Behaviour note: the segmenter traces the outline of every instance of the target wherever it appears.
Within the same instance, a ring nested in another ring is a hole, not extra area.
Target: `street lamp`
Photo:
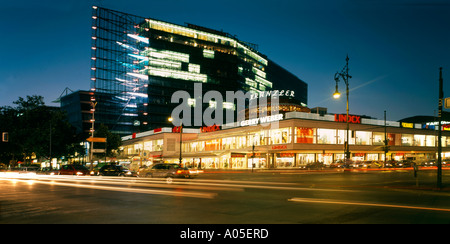
[[[338,90],[338,83],[337,82],[339,81],[336,81],[336,90],[334,94],[333,93],[333,97],[336,99],[339,99],[341,95]]]
[[[350,157],[349,144],[349,114],[349,79],[353,77],[348,74],[349,70],[348,65],[349,58],[347,54],[346,60],[346,64],[342,70],[341,72],[336,72],[334,78],[336,82],[336,89],[334,95],[333,93],[333,97],[336,99],[340,98],[341,95],[338,90],[338,84],[340,81],[340,77],[345,82],[346,88],[346,100],[347,98],[346,105],[346,120],[347,128],[346,126],[347,135],[345,141],[344,148],[345,154],[345,158],[346,162]]]

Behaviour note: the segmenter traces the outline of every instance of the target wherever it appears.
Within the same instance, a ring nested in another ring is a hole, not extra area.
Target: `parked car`
[[[396,161],[392,160],[391,161],[387,161],[385,164],[385,167],[388,168],[392,168],[396,167]]]
[[[362,163],[362,167],[365,168],[380,168],[382,167],[382,163],[375,161],[365,161]]]
[[[425,167],[429,167],[436,166],[436,160],[430,160],[423,163],[424,168]]]
[[[73,164],[71,165],[63,165],[61,169],[59,171],[59,175],[75,175],[79,176],[86,175],[90,175],[90,170],[86,167],[82,165],[77,165]]]
[[[129,170],[128,168],[124,167],[125,166],[110,164],[112,165],[105,165],[99,169],[98,175],[107,176],[128,176],[132,177],[133,176],[137,176],[137,174],[136,173]]]
[[[339,161],[332,162],[329,167],[332,168],[344,168],[345,166],[345,165],[344,161],[340,160],[337,160]]]
[[[156,164],[150,168],[144,168],[140,170],[139,175],[141,177],[150,177],[171,178],[192,178],[197,176],[198,174],[193,171],[190,171],[188,168],[182,167],[178,164],[174,164],[160,163],[161,164]]]
[[[355,162],[351,162],[348,164],[349,168],[361,168],[363,167],[363,163],[359,161],[353,161]]]
[[[396,165],[398,167],[406,168],[408,167],[412,167],[414,163],[415,162],[407,160],[404,160],[397,162]]]

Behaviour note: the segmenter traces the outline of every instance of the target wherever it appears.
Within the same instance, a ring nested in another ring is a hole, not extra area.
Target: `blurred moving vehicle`
[[[309,163],[304,167],[309,170],[313,170],[324,169],[325,167],[324,163],[320,162],[313,162]]]
[[[59,175],[75,175],[79,176],[86,175],[90,175],[90,170],[86,167],[82,165],[77,165],[73,164],[71,165],[63,165],[61,169],[59,171]]]
[[[137,175],[136,173],[131,171],[127,168],[121,165],[118,165],[113,164],[109,165],[105,165],[99,169],[98,175],[105,176],[123,176],[136,177]]]
[[[42,167],[44,168],[39,168],[36,173],[36,174],[43,175],[57,175],[59,174],[59,170],[58,170],[54,168],[46,167]]]
[[[139,176],[142,177],[148,177],[173,178],[193,178],[197,176],[198,176],[198,171],[194,170],[190,170],[186,167],[182,167],[178,164],[174,164],[160,163],[161,164],[156,164],[154,165],[150,168],[142,168],[139,172]]]
[[[329,167],[332,168],[344,168],[345,166],[345,165],[344,161],[340,160],[338,160],[336,161],[332,163],[331,163]]]

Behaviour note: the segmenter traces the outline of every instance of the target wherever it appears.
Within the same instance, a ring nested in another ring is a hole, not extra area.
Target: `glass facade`
[[[99,122],[105,119],[116,122],[110,129],[116,133],[127,134],[171,125],[168,121],[172,111],[178,104],[171,104],[171,97],[174,92],[181,90],[186,91],[194,98],[193,83],[202,83],[204,92],[211,90],[219,91],[225,97],[225,91],[261,92],[277,89],[276,83],[289,77],[291,81],[297,77],[268,60],[266,56],[257,51],[257,45],[241,41],[228,33],[190,24],[183,26],[153,19],[145,18],[98,7],[93,8],[92,42],[92,59],[91,90],[96,93],[104,93],[111,94],[111,98],[102,102],[107,103],[111,110],[98,109],[96,115]],[[307,85],[297,78],[297,83],[302,85],[301,91],[296,91],[300,100],[306,104]],[[233,110],[237,119],[236,106],[226,104],[224,110]],[[210,106],[206,104],[192,104],[192,106],[202,106],[203,110]],[[92,100],[98,99],[93,95]]]

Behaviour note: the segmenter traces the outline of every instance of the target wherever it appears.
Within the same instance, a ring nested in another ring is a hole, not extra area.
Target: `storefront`
[[[335,116],[328,115],[322,116],[314,114],[297,112],[291,112],[280,116],[281,120],[276,123],[256,124],[251,126],[246,123],[218,126],[214,130],[198,129],[183,129],[181,148],[182,163],[190,167],[208,169],[237,169],[302,168],[309,164],[319,162],[326,166],[330,165],[335,162],[344,160],[344,144],[348,140],[352,161],[384,161],[386,155],[386,160],[402,160],[413,157],[422,160],[436,159],[436,152],[437,138],[435,129],[422,128],[422,126],[413,124],[412,128],[404,128],[397,122],[388,122],[385,130],[383,121],[359,118],[352,120],[358,122],[350,124],[350,128],[347,134],[346,123],[335,120]],[[151,132],[147,132],[123,138],[123,149],[122,158],[127,158],[142,165],[150,165],[158,162],[171,163],[179,163],[180,151],[180,134],[169,128],[163,128]],[[442,140],[444,158],[450,154],[450,132],[444,130]],[[388,140],[389,151],[385,154],[384,147],[384,140]]]

